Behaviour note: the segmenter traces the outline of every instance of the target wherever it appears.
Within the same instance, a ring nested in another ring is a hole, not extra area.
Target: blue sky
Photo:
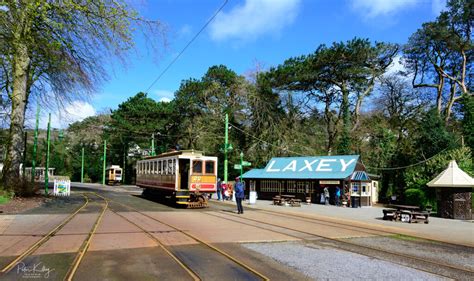
[[[344,41],[357,37],[368,38],[372,41],[382,41],[402,44],[425,22],[434,20],[445,5],[445,0],[252,0],[230,0],[215,19],[189,47],[173,65],[148,92],[150,97],[158,101],[172,99],[182,80],[190,78],[201,78],[210,66],[220,64],[225,65],[239,74],[243,74],[255,68],[257,63],[265,69],[279,64],[289,57],[311,53],[321,44],[330,44],[335,41]],[[86,102],[77,102],[66,107],[67,112],[59,116],[53,116],[53,127],[63,127],[73,121],[111,109],[140,91],[146,91],[149,86],[224,2],[224,0],[203,0],[199,1],[185,0],[130,0],[146,18],[159,20],[166,25],[167,46],[154,55],[140,37],[136,38],[136,51],[130,53],[126,66],[113,62],[105,68],[109,70],[109,80],[100,87],[98,92]]]

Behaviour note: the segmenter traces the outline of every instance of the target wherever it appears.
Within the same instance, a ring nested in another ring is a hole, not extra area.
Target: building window
[[[352,182],[352,192],[355,193],[359,192],[360,184],[358,182],[354,182],[353,184]]]

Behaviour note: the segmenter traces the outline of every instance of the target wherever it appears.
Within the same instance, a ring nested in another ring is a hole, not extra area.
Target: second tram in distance
[[[204,156],[201,151],[187,150],[164,153],[159,155],[146,158],[137,162],[137,170],[136,185],[144,189],[145,194],[152,191],[163,196],[169,196],[173,198],[177,204],[186,205],[189,207],[207,207],[207,202],[208,194],[216,192],[217,166],[217,157],[209,156]]]

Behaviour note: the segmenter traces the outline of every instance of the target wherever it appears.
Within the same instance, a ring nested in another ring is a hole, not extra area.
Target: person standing
[[[324,188],[324,189],[325,205],[329,205],[329,198],[330,196],[329,191],[327,187]]]
[[[335,198],[335,202],[336,206],[339,206],[340,205],[340,201],[341,191],[339,187],[336,187]]]
[[[222,201],[222,183],[220,178],[219,177],[216,184],[217,192],[218,201]]]
[[[242,200],[243,200],[245,196],[244,193],[244,185],[240,180],[238,177],[234,180],[236,181],[234,189],[235,191],[235,197],[237,205],[238,213],[239,214],[243,214]]]

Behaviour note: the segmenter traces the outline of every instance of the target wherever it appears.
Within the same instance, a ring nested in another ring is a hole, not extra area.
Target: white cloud
[[[398,56],[395,56],[392,62],[387,69],[385,75],[395,75],[402,71],[403,72],[405,72],[407,70],[403,64],[401,55],[396,55]]]
[[[157,97],[159,102],[169,102],[174,98],[174,94],[172,91],[166,90],[155,90],[154,93]]]
[[[71,103],[66,105],[62,109],[51,112],[51,128],[68,128],[69,124],[73,123],[77,121],[81,121],[87,117],[96,115],[96,111],[90,103],[81,101],[74,101]],[[40,119],[40,128],[47,128],[48,118],[49,112],[47,111],[42,111]],[[34,123],[35,121],[28,123]]]
[[[210,25],[210,34],[212,39],[218,41],[228,39],[236,39],[245,41],[255,39],[260,36],[269,33],[277,33],[286,26],[293,22],[297,15],[301,0],[245,0],[245,4],[237,6],[227,13],[221,12]]]
[[[351,0],[353,9],[363,15],[363,17],[368,19],[373,18],[380,16],[387,16],[395,13],[399,11],[410,7],[415,5],[419,3],[419,0]]]

